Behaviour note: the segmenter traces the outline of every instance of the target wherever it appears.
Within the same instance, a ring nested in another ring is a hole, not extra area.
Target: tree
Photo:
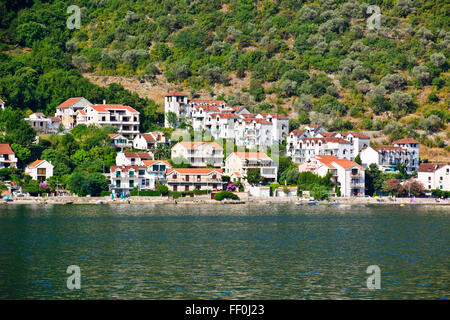
[[[413,178],[411,178],[406,181],[405,180],[404,187],[406,193],[407,191],[409,195],[412,196],[417,196],[421,195],[424,191],[424,187],[422,183],[419,181]]]
[[[169,124],[172,128],[176,128],[178,120],[178,116],[173,112],[169,112],[165,115],[167,116],[167,120]]]
[[[362,161],[359,153],[355,158],[354,161],[355,162],[360,165],[362,165]]]
[[[386,180],[383,185],[383,189],[384,191],[394,195],[396,196],[400,196],[404,195],[405,190],[401,183],[396,179],[395,178],[391,178],[391,179]]]
[[[439,52],[440,53],[434,53],[430,56],[430,60],[436,67],[440,67],[444,65],[445,64],[447,59],[446,59],[445,55]]]
[[[311,196],[316,200],[329,200],[329,193],[328,189],[324,186],[320,185],[316,185],[312,188],[311,192]]]
[[[383,185],[383,180],[382,173],[378,168],[378,166],[374,163],[373,163],[369,165],[369,166],[365,171],[365,186],[366,190],[365,194],[367,195],[371,195],[375,193],[376,191],[380,191],[382,189]]]
[[[416,66],[418,67],[414,67],[412,73],[413,76],[420,84],[425,85],[429,83],[430,79],[430,73],[428,67],[424,66]]]
[[[251,184],[256,184],[260,183],[263,179],[261,175],[261,169],[257,168],[251,168],[247,170],[246,180]]]

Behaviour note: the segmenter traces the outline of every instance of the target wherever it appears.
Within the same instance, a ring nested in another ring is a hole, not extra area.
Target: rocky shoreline
[[[124,199],[113,199],[106,197],[44,197],[22,198],[11,200],[1,200],[0,204],[31,204],[36,205],[57,204],[61,205],[90,204],[95,204],[99,205],[106,204],[177,204],[190,205],[213,204],[217,205],[234,204],[247,204],[251,205],[264,204],[297,204],[308,205],[308,199],[304,199],[295,197],[278,197],[264,198],[240,195],[240,200],[229,200],[217,201],[205,196],[188,197],[175,199],[164,197],[132,197]],[[392,205],[450,205],[450,200],[427,198],[396,198],[388,197],[376,198],[369,197],[365,198],[335,198],[330,201],[316,201],[320,205],[365,205],[369,204]]]

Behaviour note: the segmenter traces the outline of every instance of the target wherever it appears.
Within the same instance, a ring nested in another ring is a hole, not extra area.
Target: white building
[[[413,139],[408,138],[404,138],[393,142],[394,146],[398,147],[397,146],[402,148],[406,150],[408,156],[410,156],[404,161],[407,165],[407,171],[410,173],[414,171],[417,171],[419,166],[419,142]]]
[[[1,98],[0,101],[0,106],[3,111],[5,108],[5,103]]]
[[[147,170],[146,166],[134,166],[112,166],[110,169],[110,181],[111,191],[117,196],[125,195],[129,195],[129,192],[135,188],[138,188],[138,190],[151,190],[155,189],[155,176],[150,174]]]
[[[365,192],[365,172],[363,167],[352,161],[347,159],[339,159],[336,157],[328,155],[318,155],[313,158],[308,159],[308,161],[299,165],[299,172],[304,172],[308,171],[317,174],[323,178],[328,172],[332,172],[333,176],[332,177],[333,183],[339,187],[341,191],[341,196],[364,196]]]
[[[178,142],[171,150],[171,158],[182,158],[187,159],[190,166],[197,167],[206,167],[207,165],[211,165],[217,167],[221,167],[223,163],[223,148],[215,142]]]
[[[243,182],[247,182],[245,178],[249,169],[254,168],[260,169],[260,173],[263,178],[269,181],[277,181],[277,171],[278,169],[275,165],[273,160],[266,154],[262,152],[233,152],[226,157],[225,164],[225,169],[224,174],[231,177],[231,181],[235,182],[240,180]]]
[[[301,163],[305,162],[314,157],[318,155],[329,155],[334,156],[338,158],[351,160],[353,158],[352,155],[351,149],[352,144],[344,139],[333,137],[310,137],[297,140],[296,144],[286,146],[289,147],[290,155],[294,163]]]
[[[125,148],[129,148],[133,147],[133,143],[125,137],[123,135],[119,134],[115,133],[117,134],[108,134],[108,135],[111,140],[111,145],[117,148],[122,150]]]
[[[18,160],[14,153],[9,144],[0,144],[0,169],[6,168],[9,167],[17,167],[17,164]]]
[[[409,147],[401,146],[401,144],[397,144],[393,146],[371,146],[364,148],[360,151],[360,156],[362,163],[365,168],[374,163],[383,171],[387,172],[390,171],[396,171],[397,164],[401,163],[407,165],[407,172],[410,173],[418,168],[418,161],[419,152],[418,147]]]
[[[222,169],[216,168],[172,168],[167,170],[167,185],[171,191],[179,191],[202,190],[222,190]]]
[[[93,104],[83,97],[78,97],[74,98],[70,98],[58,106],[57,105],[56,110],[55,117],[60,118],[63,125],[65,129],[71,129],[77,125],[77,112],[84,109],[84,108]]]
[[[165,95],[165,122],[164,127],[170,127],[168,119],[168,113],[170,112],[174,113],[177,117],[179,123],[180,118],[188,116],[189,111],[188,104],[188,99],[187,95],[182,92],[176,91],[172,91]]]
[[[45,181],[49,178],[53,176],[53,172],[54,166],[49,162],[45,160],[36,160],[25,168],[25,174],[30,175],[33,180],[37,180],[41,182]]]
[[[95,105],[90,105],[77,112],[77,116],[76,118],[77,124],[94,125],[109,125],[117,127],[118,131],[116,132],[121,134],[128,139],[133,139],[139,132],[139,112],[129,106],[106,104],[99,104]]]
[[[147,167],[147,171],[149,174],[154,176],[156,181],[157,181],[164,184],[167,183],[167,170],[173,167],[171,165],[168,161],[164,160],[142,160],[143,164]]]
[[[429,190],[438,189],[446,191],[450,191],[450,163],[421,163],[418,168],[418,179],[423,185],[425,189]]]
[[[347,141],[351,144],[351,158],[354,159],[360,152],[364,148],[370,146],[370,138],[360,133],[352,132],[347,132],[343,133],[337,132],[319,132],[315,137],[334,137],[343,139]]]
[[[117,153],[116,158],[116,165],[119,166],[143,166],[144,164],[144,160],[153,160],[153,156],[148,152],[122,152],[122,151]]]
[[[137,134],[133,141],[133,146],[135,149],[146,150],[154,150],[157,146],[159,144],[167,144],[168,146],[169,142],[167,138],[166,140],[164,133],[162,132],[150,132],[148,133],[143,133]]]

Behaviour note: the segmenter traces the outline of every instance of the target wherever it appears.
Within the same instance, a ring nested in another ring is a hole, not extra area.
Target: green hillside
[[[353,130],[378,131],[382,143],[406,136],[417,138],[425,147],[440,149],[439,158],[448,157],[449,126],[449,91],[450,1],[377,0],[373,1],[336,1],[328,0],[306,1],[192,0],[146,1],[95,0],[73,1],[1,1],[0,5],[1,22],[0,97],[15,108],[53,112],[55,106],[69,97],[82,95],[94,102],[105,100],[135,106],[143,113],[144,130],[161,122],[161,115],[156,113],[156,103],[149,99],[143,99],[114,84],[105,88],[94,85],[80,75],[85,72],[100,75],[116,75],[136,78],[137,82],[171,83],[193,96],[206,89],[212,97],[223,98],[231,105],[244,105],[255,112],[269,110],[291,115],[291,128],[304,123],[320,123],[330,130]],[[81,30],[70,30],[66,27],[67,7],[74,4],[81,8]],[[380,29],[368,30],[368,5],[378,5],[381,11]],[[234,79],[242,79],[238,87]]]

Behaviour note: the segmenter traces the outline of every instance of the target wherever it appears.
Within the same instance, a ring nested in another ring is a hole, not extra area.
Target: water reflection
[[[437,299],[449,297],[449,226],[450,210],[444,207],[399,207],[367,206],[343,207],[329,206],[301,207],[285,205],[98,205],[73,206],[52,205],[9,205],[0,207],[0,298],[53,299],[356,299]],[[366,267],[373,264],[379,265],[382,272],[382,290],[371,291],[366,288]],[[66,267],[74,264],[80,266],[82,275],[81,291],[66,289]]]

